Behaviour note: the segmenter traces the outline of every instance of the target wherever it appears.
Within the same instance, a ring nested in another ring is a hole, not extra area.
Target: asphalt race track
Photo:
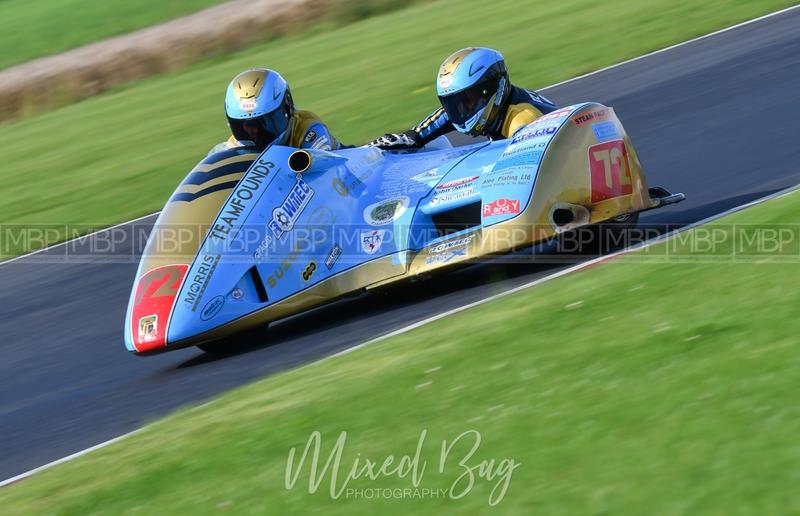
[[[477,265],[449,275],[407,285],[388,294],[351,298],[277,324],[266,333],[247,336],[239,354],[214,359],[193,348],[148,358],[138,358],[125,351],[122,337],[125,307],[137,264],[133,258],[139,244],[130,244],[110,256],[101,252],[88,259],[79,256],[80,242],[0,265],[0,355],[0,479],[7,478],[140,427],[182,405],[195,404],[238,385],[315,360],[428,317],[546,275],[562,265],[531,263]],[[594,99],[614,107],[634,141],[651,184],[686,193],[688,200],[679,205],[643,214],[641,223],[685,225],[800,182],[800,8],[788,12],[549,89],[544,92],[561,105]],[[115,232],[145,231],[155,218],[151,217]],[[510,63],[512,72],[523,63]]]

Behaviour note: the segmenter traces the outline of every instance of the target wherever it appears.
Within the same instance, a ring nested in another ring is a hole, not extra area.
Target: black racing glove
[[[367,146],[376,147],[385,150],[399,150],[415,148],[419,145],[406,133],[392,134],[394,133],[388,133],[368,143]]]

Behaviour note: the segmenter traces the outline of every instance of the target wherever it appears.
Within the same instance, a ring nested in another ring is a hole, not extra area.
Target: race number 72
[[[591,177],[591,202],[594,203],[613,198],[632,194],[632,181],[625,144],[621,139],[590,146],[588,151]]]

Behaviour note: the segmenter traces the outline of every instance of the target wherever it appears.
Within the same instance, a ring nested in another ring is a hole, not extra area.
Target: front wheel
[[[231,342],[225,339],[220,339],[222,340],[218,340],[197,345],[197,347],[206,353],[210,355],[225,355],[233,352],[233,347]]]

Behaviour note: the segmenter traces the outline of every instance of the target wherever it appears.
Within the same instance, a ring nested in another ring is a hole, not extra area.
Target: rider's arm
[[[438,137],[454,130],[453,126],[444,110],[439,108],[414,127],[402,133],[395,134],[389,133],[372,141],[368,145],[377,147],[388,150],[395,150],[421,148]]]
[[[437,138],[454,130],[454,128],[446,112],[441,107],[429,115],[415,127],[405,133],[415,142],[417,147],[421,147]]]
[[[315,122],[309,126],[302,138],[298,146],[300,148],[311,148],[329,151],[341,148],[341,143],[336,140],[332,135],[329,129],[322,122]]]

